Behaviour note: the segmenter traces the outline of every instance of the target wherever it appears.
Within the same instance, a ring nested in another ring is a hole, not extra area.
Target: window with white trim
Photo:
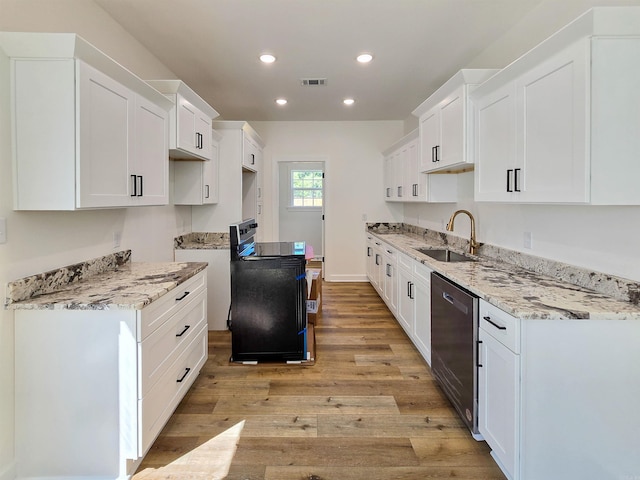
[[[323,174],[322,170],[311,170],[291,169],[291,206],[304,208],[315,207],[321,208],[323,203]]]

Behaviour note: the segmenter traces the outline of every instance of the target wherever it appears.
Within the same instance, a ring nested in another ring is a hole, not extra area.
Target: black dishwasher
[[[438,383],[457,411],[462,420],[468,427],[476,440],[483,440],[478,430],[478,393],[477,380],[478,376],[476,360],[477,356],[478,318],[478,297],[433,271],[431,275],[431,310],[432,372]]]

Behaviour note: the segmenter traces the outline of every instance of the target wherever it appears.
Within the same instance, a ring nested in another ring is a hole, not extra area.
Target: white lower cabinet
[[[415,287],[414,285],[415,307],[415,330],[412,339],[414,343],[428,364],[431,365],[431,300],[430,275],[432,270],[419,262],[415,261],[413,265]]]
[[[398,254],[396,250],[387,245],[383,245],[383,268],[382,272],[383,278],[383,285],[384,299],[391,312],[395,315],[397,314],[398,291],[397,268],[397,256]]]
[[[16,473],[18,478],[76,478],[125,479],[130,477],[193,382],[207,358],[206,297],[207,287],[206,272],[201,272],[141,310],[15,310]]]
[[[174,250],[175,262],[208,262],[207,275],[207,283],[208,287],[207,298],[207,321],[209,330],[228,330],[227,322],[231,302],[230,263],[230,251],[227,247],[226,249],[180,249]]]
[[[397,253],[397,309],[393,313],[400,324],[429,365],[431,364],[431,353],[430,286],[430,269],[419,262],[402,253]]]
[[[368,241],[367,248],[367,253],[368,269],[367,271],[368,277],[371,283],[378,292],[381,297],[384,298],[384,277],[383,279],[384,272],[383,243],[378,238],[373,237]]]
[[[508,315],[483,301],[480,301],[478,379],[479,431],[492,449],[492,455],[508,477],[513,479],[517,463],[517,450],[519,421],[518,416],[520,400],[520,355],[513,351],[517,343],[516,335],[519,331],[519,320]]]
[[[630,374],[634,365],[640,364],[640,323],[622,319],[518,319],[480,299],[479,339],[480,343],[479,365],[479,430],[492,450],[492,454],[509,480],[557,480],[573,478],[593,480],[632,478],[640,471],[640,457],[631,453],[636,444],[640,421],[637,400],[640,389],[640,376]]]

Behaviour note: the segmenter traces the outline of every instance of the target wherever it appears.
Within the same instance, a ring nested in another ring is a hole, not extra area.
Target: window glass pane
[[[291,170],[291,190],[292,206],[297,207],[322,207],[322,194],[323,182],[321,170]]]

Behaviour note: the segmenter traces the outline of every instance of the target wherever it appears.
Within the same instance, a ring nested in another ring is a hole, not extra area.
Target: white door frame
[[[325,218],[327,196],[328,160],[328,156],[318,155],[274,155],[273,160],[274,168],[272,168],[272,212],[277,213],[272,216],[272,225],[274,241],[280,241],[279,224],[279,210],[280,206],[279,191],[279,177],[280,163],[288,162],[303,163],[322,163],[324,175],[323,188],[322,223],[321,222],[322,234],[322,255],[324,260],[326,252],[326,241]]]

